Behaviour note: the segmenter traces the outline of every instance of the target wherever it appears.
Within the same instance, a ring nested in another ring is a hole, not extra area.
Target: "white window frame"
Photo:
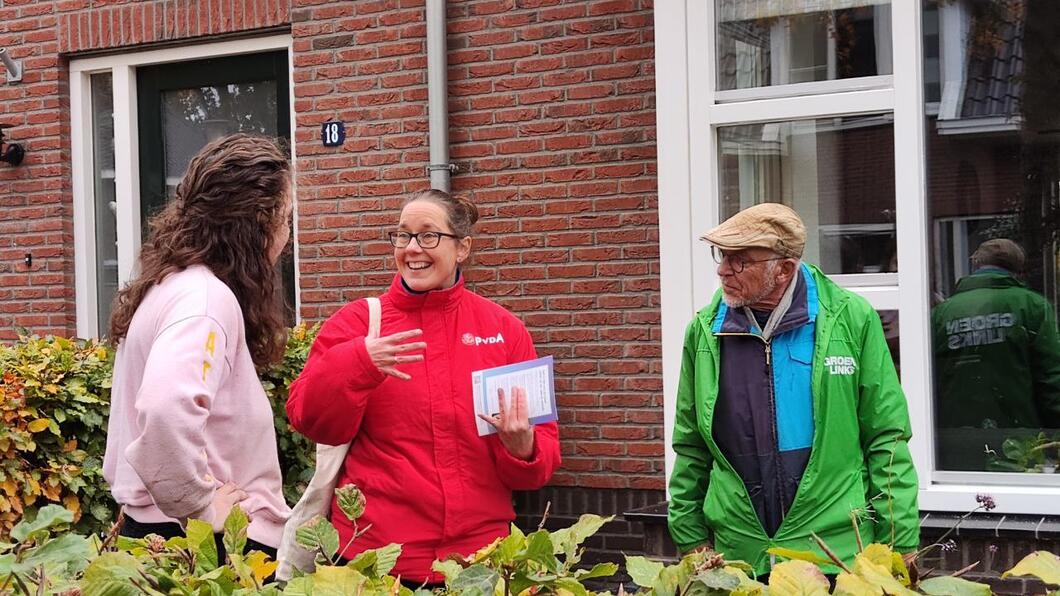
[[[929,213],[926,194],[925,113],[932,110],[923,100],[921,2],[891,1],[893,75],[722,92],[716,91],[713,0],[672,0],[655,6],[660,249],[666,477],[670,476],[675,456],[669,441],[673,431],[676,393],[685,327],[697,311],[707,305],[719,285],[707,245],[697,240],[701,233],[719,223],[717,127],[727,125],[874,113],[893,113],[895,156],[896,221],[900,269],[897,274],[837,275],[832,279],[869,300],[877,309],[898,309],[901,323],[902,382],[908,401],[914,437],[910,445],[919,480],[919,504],[923,511],[966,512],[976,507],[975,495],[987,490],[996,497],[997,512],[1008,514],[1042,514],[1055,512],[1060,487],[1044,485],[1029,475],[942,472],[935,470],[931,367]]]
[[[112,77],[113,95],[116,209],[118,254],[118,287],[122,287],[134,276],[141,243],[140,187],[139,180],[136,80],[136,69],[145,66],[287,49],[289,65],[293,63],[293,42],[290,34],[282,34],[103,56],[73,59],[69,64],[73,211],[74,215],[75,286],[76,324],[78,337],[98,337],[102,331],[97,322],[97,293],[95,236],[93,147],[92,142],[91,75],[109,72]],[[295,313],[300,319],[299,258],[295,249]],[[292,142],[295,130],[294,89],[289,67],[288,78]],[[296,164],[295,143],[291,142],[292,164]],[[297,247],[298,225],[294,228],[294,242]],[[294,216],[297,222],[297,200]]]

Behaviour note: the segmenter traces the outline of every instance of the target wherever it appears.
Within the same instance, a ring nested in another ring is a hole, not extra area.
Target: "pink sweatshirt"
[[[230,481],[249,494],[242,506],[250,517],[249,538],[276,548],[290,511],[283,498],[272,412],[247,346],[241,309],[232,291],[205,266],[194,266],[170,275],[148,292],[134,315],[127,336],[119,345],[115,362],[104,474],[116,501],[124,506],[127,514],[141,523],[156,523],[195,518],[213,521],[212,498],[216,488]]]

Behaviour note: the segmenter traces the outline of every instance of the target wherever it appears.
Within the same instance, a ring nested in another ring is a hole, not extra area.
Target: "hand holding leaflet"
[[[509,399],[507,404],[513,409],[521,399],[516,399],[515,390],[525,395],[526,410],[516,412],[520,418],[527,418],[530,425],[556,420],[558,416],[555,403],[553,358],[549,356],[535,360],[472,372],[472,381],[475,410],[478,417],[476,421],[479,437],[498,432],[496,427],[486,420],[500,421],[501,408],[498,396],[503,395]],[[513,412],[507,412],[508,417],[512,417]]]
[[[510,404],[505,398],[504,389],[498,388],[497,395],[499,414],[495,416],[479,414],[479,418],[492,426],[496,431],[502,443],[509,453],[515,457],[524,460],[532,460],[534,449],[534,430],[529,420],[526,393],[521,387],[513,387],[510,398]]]

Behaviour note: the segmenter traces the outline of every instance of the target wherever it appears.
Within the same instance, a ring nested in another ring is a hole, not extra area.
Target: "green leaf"
[[[608,562],[610,563],[601,563],[588,570],[579,570],[575,575],[576,579],[583,581],[588,579],[613,576],[619,569],[617,564]]]
[[[73,523],[73,513],[60,505],[49,504],[41,508],[34,519],[30,521],[23,520],[12,528],[10,536],[17,541],[23,541],[31,534],[65,524]]]
[[[823,557],[812,551],[803,551],[779,547],[767,548],[767,553],[779,556],[788,560],[798,560],[807,561],[819,565],[831,565],[834,563],[829,559]]]
[[[635,583],[639,586],[647,588],[653,586],[655,582],[665,567],[663,563],[652,561],[642,556],[626,556],[626,568],[627,572]]]
[[[723,590],[727,592],[732,590],[739,586],[740,582],[738,577],[727,572],[723,569],[717,568],[701,571],[694,577],[693,581],[702,583],[704,586],[713,590]]]
[[[232,508],[227,517],[224,524],[224,532],[222,541],[225,549],[228,555],[243,555],[247,541],[247,529],[249,525],[249,518],[246,513],[238,504]]]
[[[295,535],[296,543],[315,552],[322,553],[330,561],[334,559],[339,547],[339,536],[337,531],[328,520],[318,514],[298,528]]]
[[[1037,577],[1046,583],[1053,584],[1060,584],[1060,557],[1053,553],[1046,551],[1037,551],[1026,556],[1015,566],[1002,574],[1002,578],[1013,576],[1031,575]]]
[[[583,541],[593,535],[607,523],[613,520],[614,516],[605,518],[592,514],[583,514],[573,526],[552,532],[551,537],[555,554],[564,553],[570,556]]]
[[[215,538],[211,524],[197,519],[188,519],[186,527],[186,533],[188,548],[196,557],[196,567],[207,572],[214,570],[218,567],[218,553]]]
[[[500,575],[494,570],[482,564],[475,564],[463,570],[450,585],[451,592],[465,592],[465,596],[477,595],[482,596],[493,596],[496,585],[500,580]]]
[[[580,582],[573,578],[569,577],[561,577],[556,580],[555,585],[558,589],[567,591],[576,596],[588,596],[588,593],[586,589]]]
[[[32,567],[53,565],[60,566],[66,574],[73,575],[85,569],[94,553],[89,540],[84,537],[73,534],[66,534],[46,543],[41,547],[30,550],[24,559],[24,563]]]
[[[311,576],[304,576],[291,579],[286,585],[283,591],[284,596],[312,596],[313,592],[313,580]]]
[[[32,572],[32,567],[18,562],[14,554],[5,554],[0,557],[0,578],[6,578],[6,576],[13,574],[22,574]]]
[[[139,563],[132,555],[122,552],[112,552],[102,554],[89,565],[85,572],[81,583],[82,595],[87,596],[137,596],[143,593],[133,584],[134,580],[142,581],[141,573],[142,569]]]
[[[334,490],[336,500],[339,507],[343,513],[350,521],[354,521],[358,519],[363,515],[366,505],[366,501],[364,495],[356,485],[352,484],[347,484]]]
[[[934,596],[991,596],[992,592],[989,585],[969,581],[961,578],[946,576],[928,578],[919,584],[919,590],[924,594]]]
[[[443,575],[445,578],[446,584],[451,587],[452,582],[463,572],[463,567],[458,563],[451,560],[439,561],[435,560],[432,565],[432,570]]]
[[[526,561],[531,561],[540,565],[553,572],[557,571],[559,567],[559,561],[555,556],[552,542],[548,531],[544,530],[538,530],[527,536],[525,550],[514,558],[517,562]]]
[[[516,526],[511,523],[510,534],[501,541],[491,557],[494,562],[505,564],[509,564],[514,562],[515,558],[526,546],[526,535]]]
[[[402,551],[401,545],[392,543],[384,547],[364,551],[355,557],[347,566],[373,579],[379,579],[388,574],[394,567]]]

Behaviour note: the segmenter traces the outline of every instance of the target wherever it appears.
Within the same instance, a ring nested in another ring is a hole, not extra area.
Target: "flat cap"
[[[755,247],[767,248],[784,257],[801,258],[806,243],[806,228],[796,212],[783,204],[775,203],[763,203],[741,211],[718,226],[703,235],[699,238],[724,250],[739,250]]]
[[[978,266],[994,266],[1003,268],[1014,273],[1022,273],[1026,257],[1023,249],[1016,243],[1011,240],[1002,238],[988,240],[982,243],[973,254],[971,260]]]

